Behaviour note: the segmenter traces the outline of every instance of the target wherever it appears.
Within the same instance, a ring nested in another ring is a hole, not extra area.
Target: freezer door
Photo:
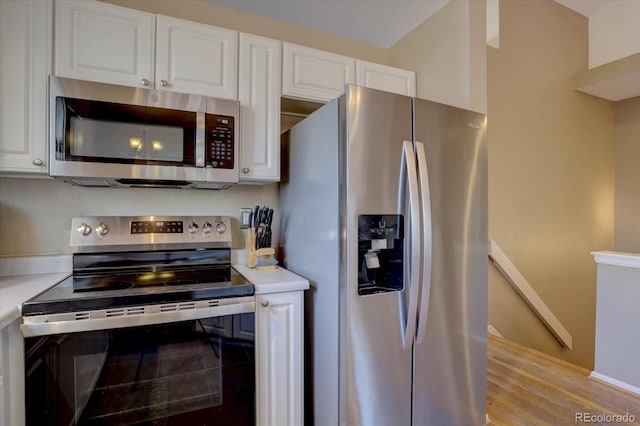
[[[341,146],[342,185],[341,204],[344,209],[344,225],[343,232],[346,274],[342,286],[344,296],[342,309],[341,324],[344,333],[341,337],[341,379],[349,399],[342,399],[340,425],[365,426],[411,425],[411,411],[412,344],[403,349],[404,313],[405,295],[409,287],[406,279],[377,289],[365,289],[358,283],[375,279],[376,259],[368,265],[362,257],[371,248],[378,249],[379,263],[391,259],[391,250],[398,248],[397,237],[373,243],[375,232],[382,233],[400,214],[405,238],[411,231],[407,215],[399,211],[398,205],[403,145],[404,140],[412,140],[411,98],[355,86],[348,86],[346,98],[346,125]],[[404,237],[404,247],[410,246]],[[379,228],[367,233],[371,228]]]
[[[413,425],[477,425],[485,423],[486,389],[487,278],[488,270],[487,243],[487,166],[486,117],[482,115],[439,104],[416,99],[414,103],[415,140],[424,144],[430,185],[432,245],[430,301],[428,315],[424,317],[424,307],[419,308],[418,338],[414,350]]]

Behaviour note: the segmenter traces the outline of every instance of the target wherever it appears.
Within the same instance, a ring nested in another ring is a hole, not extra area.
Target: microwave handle
[[[206,151],[206,141],[205,112],[196,112],[196,121],[195,144],[195,162],[196,167],[205,167],[206,161],[205,157]]]
[[[66,139],[64,130],[67,117],[67,109],[65,99],[61,96],[57,96],[55,102],[55,111],[56,109],[55,118],[55,156],[57,160],[64,160],[66,145]]]

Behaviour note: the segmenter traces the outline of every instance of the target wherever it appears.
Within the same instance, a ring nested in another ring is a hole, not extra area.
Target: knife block
[[[254,228],[249,228],[246,240],[245,251],[245,263],[247,266],[252,268],[255,267],[256,261],[256,248],[255,250],[256,237]]]
[[[257,249],[256,251],[255,246],[256,237],[254,228],[249,228],[245,248],[245,263],[248,267],[255,268],[260,271],[265,270],[271,270],[276,269],[276,264],[278,263],[274,256],[275,250],[269,247]]]

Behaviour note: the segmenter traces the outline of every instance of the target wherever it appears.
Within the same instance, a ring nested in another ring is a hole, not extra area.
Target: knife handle
[[[253,219],[253,223],[255,231],[257,232],[258,227],[259,223],[259,207],[260,206],[256,205],[254,210]]]

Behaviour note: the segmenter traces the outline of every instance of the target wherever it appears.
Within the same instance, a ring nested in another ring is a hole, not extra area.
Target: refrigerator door
[[[341,321],[341,375],[348,399],[343,398],[340,424],[371,426],[411,425],[412,346],[403,348],[405,294],[410,287],[405,278],[399,288],[378,292],[359,291],[359,280],[377,268],[375,261],[371,271],[365,262],[360,262],[363,252],[371,248],[380,249],[366,254],[386,261],[383,256],[401,243],[392,239],[370,242],[367,232],[359,232],[359,224],[378,228],[377,232],[387,228],[393,217],[398,217],[399,189],[404,140],[412,140],[412,98],[355,86],[348,86],[346,94],[346,123],[344,141],[341,145],[341,203],[344,209],[342,237],[343,236],[345,279],[341,284],[345,295]],[[400,220],[405,236],[410,235],[410,224],[404,215]],[[405,252],[404,266],[408,265],[406,249],[408,242],[404,240]]]
[[[432,239],[431,284],[428,317],[424,317],[424,306],[419,312],[418,337],[414,351],[413,425],[476,425],[485,423],[486,395],[487,276],[488,272],[487,241],[487,168],[486,116],[424,100],[414,99],[415,141],[424,143],[430,183]]]

